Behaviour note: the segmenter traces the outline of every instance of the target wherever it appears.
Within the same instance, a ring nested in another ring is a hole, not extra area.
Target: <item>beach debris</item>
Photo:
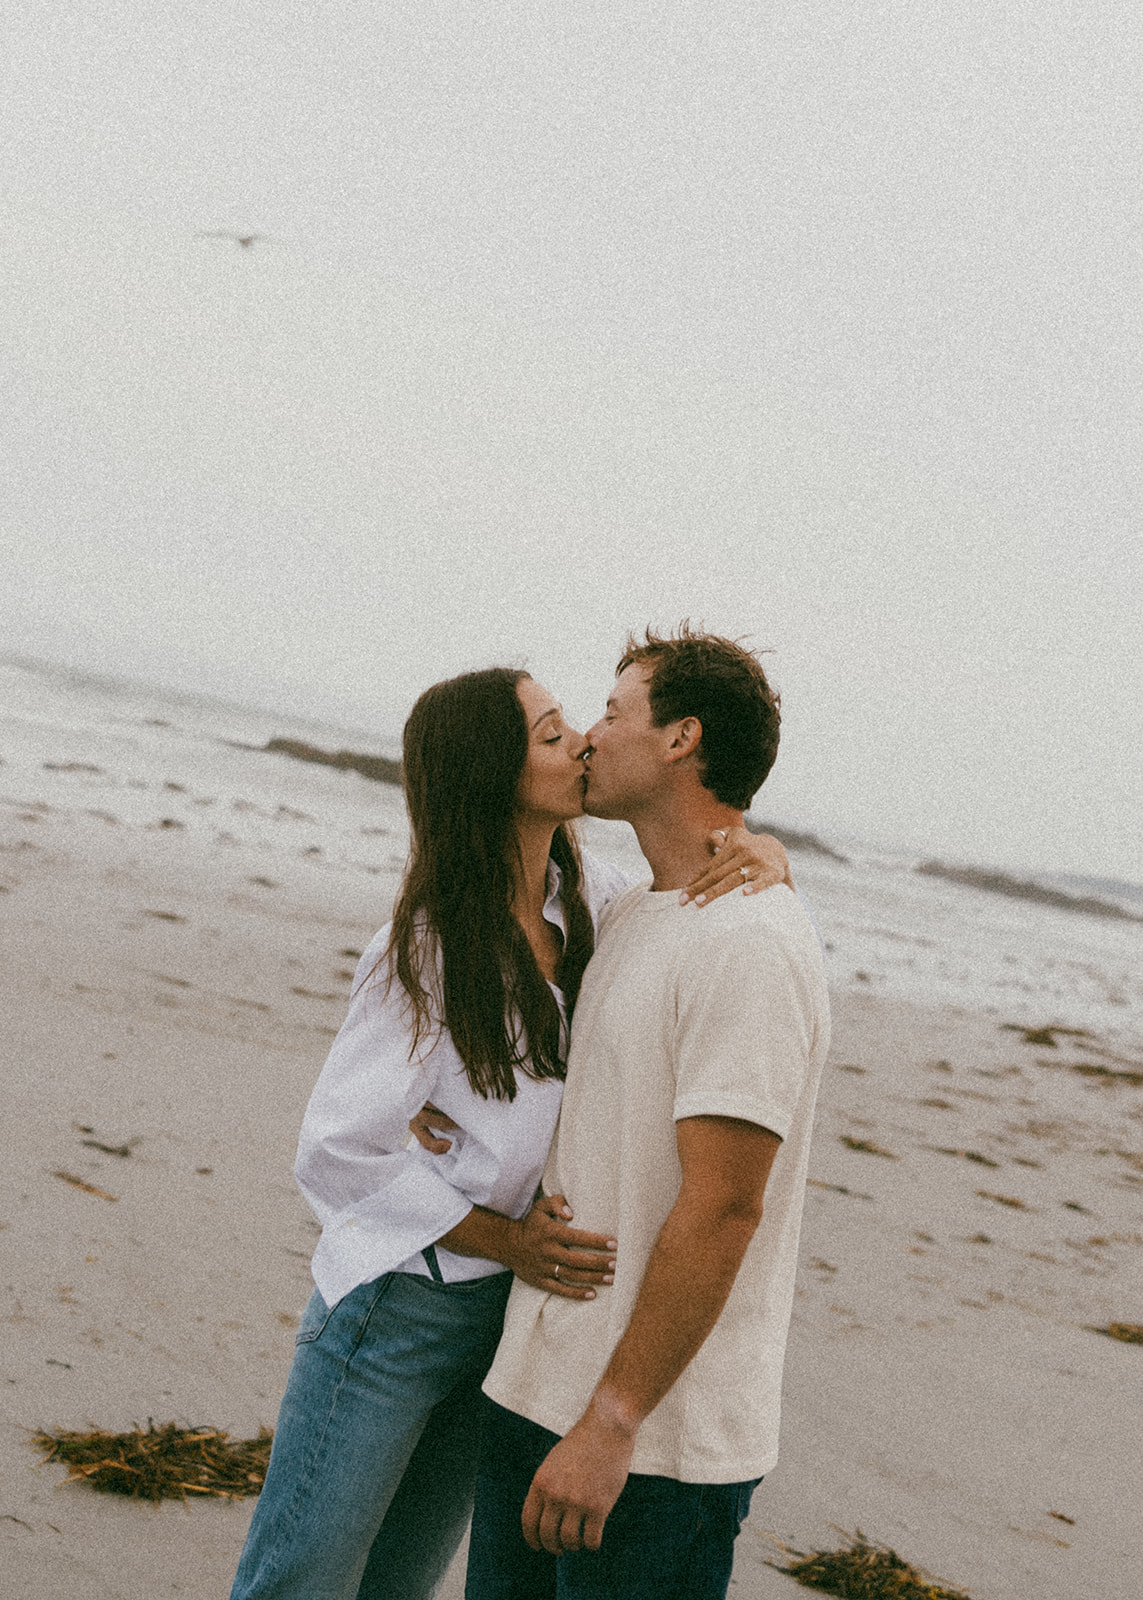
[[[90,1184],[81,1178],[63,1170],[56,1170],[51,1175],[84,1192],[114,1203],[118,1201],[118,1197],[111,1194],[102,1189]]]
[[[807,1178],[807,1185],[851,1197],[871,1201],[873,1197],[858,1191],[854,1191],[842,1185],[826,1182],[822,1180]]]
[[[139,1141],[135,1139],[118,1145],[109,1145],[92,1138],[84,1138],[80,1142],[83,1146],[94,1149],[103,1153],[121,1158],[129,1158],[133,1152],[133,1146]]]
[[[45,762],[41,763],[43,770],[67,773],[86,773],[100,776],[104,771],[99,767],[82,761],[71,761],[69,762]]]
[[[1102,1327],[1088,1325],[1088,1331],[1093,1331],[1114,1339],[1120,1342],[1143,1345],[1143,1324],[1137,1324],[1122,1322],[1114,1322]]]
[[[922,1569],[914,1568],[890,1548],[870,1542],[859,1529],[852,1536],[840,1529],[848,1547],[839,1551],[800,1552],[781,1545],[791,1564],[782,1566],[772,1560],[766,1564],[792,1577],[798,1584],[847,1600],[969,1600],[967,1592],[944,1585]]]
[[[1058,1048],[1056,1035],[1082,1039],[1094,1037],[1089,1030],[1058,1025],[1047,1025],[1039,1027],[1027,1027],[1021,1024],[1007,1023],[1001,1025],[1002,1031],[1012,1031],[1021,1034],[1023,1042],[1041,1047]]]
[[[148,909],[144,908],[144,915],[160,920],[167,921],[173,923],[184,923],[187,919],[182,915],[168,911]]]
[[[1100,1063],[1081,1061],[1066,1064],[1068,1070],[1093,1080],[1100,1086],[1110,1087],[1118,1085],[1134,1087],[1143,1087],[1143,1070],[1118,1070],[1107,1067]]]
[[[332,993],[315,991],[299,986],[292,986],[290,992],[301,997],[324,1001],[339,1000],[340,996]]]
[[[935,1152],[962,1158],[989,1168],[998,1168],[1000,1163],[978,1152],[965,1149],[959,1149],[948,1147],[925,1147]]]
[[[1029,1209],[1026,1202],[1016,1197],[1008,1196],[980,1189],[975,1192],[978,1197],[987,1199],[1013,1209],[1025,1210]]]
[[[1049,1516],[1070,1526],[1074,1526],[1076,1519],[1058,1511],[1048,1511]]]
[[[257,1495],[263,1486],[272,1442],[272,1431],[262,1427],[256,1439],[231,1441],[227,1432],[213,1427],[182,1428],[173,1421],[156,1427],[151,1418],[147,1428],[117,1434],[98,1429],[87,1431],[36,1432],[30,1442],[44,1454],[44,1460],[63,1462],[69,1470],[65,1483],[83,1481],[98,1491],[157,1501],[164,1499],[185,1499],[191,1494],[233,1499]]]
[[[867,1153],[889,1159],[899,1159],[895,1154],[879,1146],[872,1141],[858,1139],[848,1135],[841,1135],[838,1140],[848,1149],[863,1153]]]

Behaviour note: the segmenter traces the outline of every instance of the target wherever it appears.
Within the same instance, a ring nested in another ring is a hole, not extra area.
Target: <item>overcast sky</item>
[[[426,3],[98,0],[23,0],[0,20],[0,540],[0,648],[395,732],[417,691],[437,677],[498,660],[525,661],[583,724],[599,713],[625,629],[690,617],[763,646],[786,708],[783,754],[757,811],[799,825],[1008,866],[1143,876],[1141,397],[1143,222],[1143,16],[1136,0],[733,3]],[[245,248],[213,230],[265,236]]]

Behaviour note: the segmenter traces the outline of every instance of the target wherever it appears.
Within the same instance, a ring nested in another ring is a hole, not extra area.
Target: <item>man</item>
[[[539,1600],[583,1595],[628,1600],[718,1600],[727,1592],[735,1538],[756,1484],[776,1459],[781,1383],[814,1102],[828,1043],[828,1006],[819,945],[798,899],[782,884],[750,897],[728,895],[700,913],[678,894],[705,858],[708,832],[737,824],[775,759],[779,705],[755,656],[733,643],[684,628],[677,637],[629,641],[604,718],[589,732],[587,811],[632,822],[654,878],[610,906],[578,999],[563,1108],[543,1187],[567,1195],[578,1225],[619,1239],[614,1286],[591,1301],[570,1301],[515,1283],[498,1355],[485,1385],[492,1407],[470,1546],[467,1600]]]

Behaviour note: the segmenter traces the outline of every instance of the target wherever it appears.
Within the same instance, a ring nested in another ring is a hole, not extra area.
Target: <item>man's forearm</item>
[[[628,1476],[639,1426],[674,1384],[711,1331],[724,1306],[762,1214],[763,1194],[781,1138],[766,1127],[738,1119],[712,1115],[681,1119],[676,1129],[683,1184],[651,1252],[630,1320],[583,1415],[545,1457],[532,1482],[522,1519],[525,1538],[534,1550],[599,1549],[605,1523]]]
[[[631,1317],[587,1409],[600,1421],[634,1431],[671,1388],[710,1333],[722,1311],[761,1214],[753,1209],[715,1213],[689,1204],[682,1195],[663,1225],[651,1254]]]

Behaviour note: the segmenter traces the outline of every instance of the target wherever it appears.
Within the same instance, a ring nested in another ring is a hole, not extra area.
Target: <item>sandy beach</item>
[[[146,1505],[61,1484],[62,1467],[41,1464],[27,1441],[36,1429],[211,1424],[244,1438],[275,1419],[318,1231],[290,1176],[301,1111],[343,1010],[356,954],[387,915],[406,849],[400,792],[359,774],[263,753],[219,714],[36,684],[9,671],[19,710],[0,723],[0,920],[5,1012],[6,1151],[0,1196],[4,1344],[0,1366],[0,1561],[11,1600],[217,1600],[227,1594],[253,1502]],[[732,1593],[741,1600],[791,1599],[801,1590],[769,1565],[781,1541],[802,1551],[838,1544],[837,1528],[858,1529],[979,1600],[1123,1600],[1138,1593],[1143,1553],[1140,1454],[1143,1349],[1093,1330],[1143,1320],[1143,1030],[1141,929],[918,876],[874,859],[841,862],[795,853],[794,870],[812,898],[830,956],[835,1041],[820,1108],[787,1370],[782,1462],[758,1492],[739,1546]]]

